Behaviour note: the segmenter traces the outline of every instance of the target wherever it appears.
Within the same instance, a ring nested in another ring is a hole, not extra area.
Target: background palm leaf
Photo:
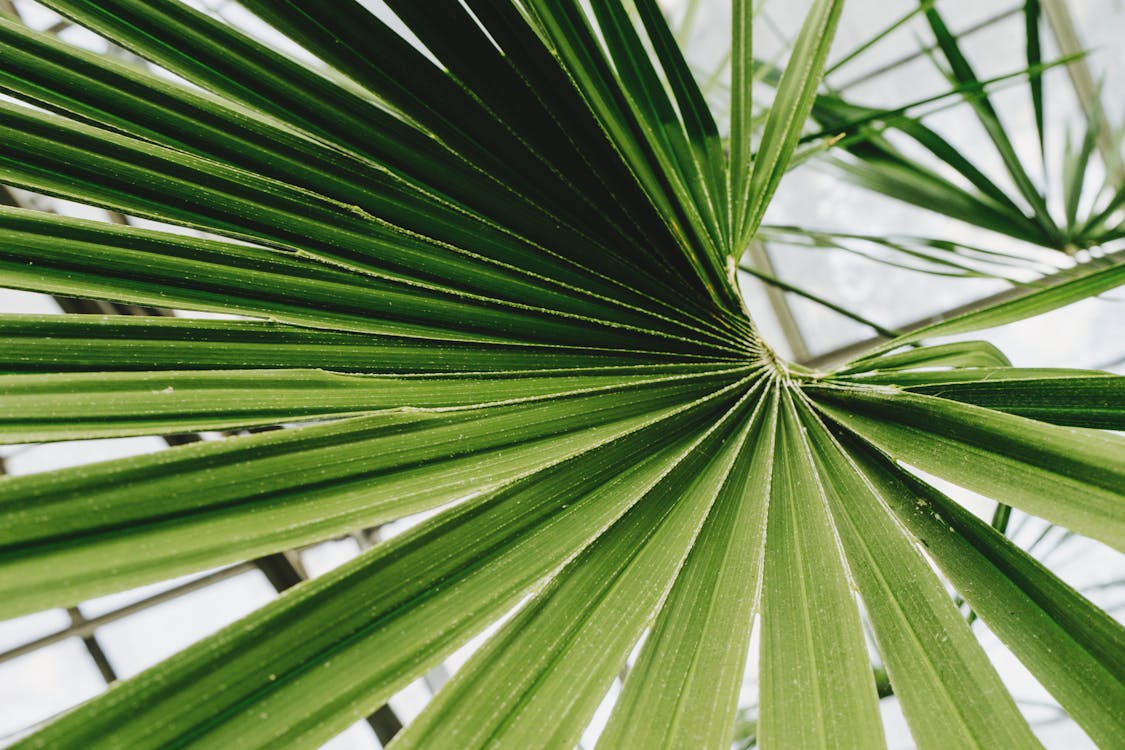
[[[898,20],[838,62],[841,68],[875,47],[911,17],[922,13],[936,42],[927,55],[973,111],[1005,173],[994,177],[922,120],[941,110],[933,106],[948,94],[920,99],[901,109],[882,110],[849,102],[847,89],[870,78],[863,77],[838,88],[825,88],[814,109],[814,117],[825,129],[819,134],[841,137],[844,154],[832,151],[828,156],[845,177],[862,186],[928,210],[1030,243],[1070,254],[1089,249],[1110,250],[1119,234],[1121,220],[1115,202],[1122,177],[1118,149],[1110,144],[1094,153],[1106,117],[1097,101],[1080,100],[1080,125],[1075,145],[1066,147],[1059,159],[1048,162],[1043,110],[1045,106],[1044,74],[1057,65],[1082,66],[1079,52],[1044,63],[1041,44],[1043,8],[1039,2],[1028,2],[1019,9],[1025,20],[1027,77],[1036,132],[1042,169],[1036,169],[1017,152],[1008,128],[992,102],[990,91],[1012,81],[1007,75],[985,80],[978,76],[963,51],[961,35],[952,32],[937,4],[922,1],[916,11]],[[972,33],[1003,22],[1013,13],[1001,13],[967,30]],[[1083,202],[1083,190],[1100,178],[1102,185]],[[1032,178],[1032,172],[1054,171],[1057,163],[1061,174]],[[1063,211],[1053,211],[1050,204],[1060,199]],[[763,80],[777,79],[771,71]]]

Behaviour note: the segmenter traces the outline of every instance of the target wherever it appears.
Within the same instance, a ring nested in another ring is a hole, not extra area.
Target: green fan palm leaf
[[[763,747],[885,747],[878,700],[894,690],[919,747],[1035,746],[1035,737],[944,585],[948,580],[1098,743],[1125,735],[1125,629],[906,467],[920,469],[1125,551],[1125,449],[1121,378],[1104,373],[1016,368],[986,342],[930,342],[1053,310],[1122,285],[1121,265],[1085,267],[980,311],[901,335],[828,373],[780,359],[748,316],[735,271],[814,114],[828,106],[817,94],[843,0],[815,0],[753,149],[751,3],[736,0],[730,150],[654,0],[481,0],[386,3],[410,35],[354,0],[242,0],[241,5],[308,55],[272,47],[178,0],[48,0],[44,4],[150,63],[129,65],[0,18],[0,182],[155,222],[151,229],[0,207],[0,284],[9,288],[244,318],[0,315],[0,443],[287,427],[0,481],[0,602],[11,617],[282,551],[424,512],[426,520],[83,705],[16,744],[19,748],[318,747],[495,624],[495,630],[391,747],[574,747],[632,652],[637,652],[598,747],[730,747],[746,664],[757,663],[761,684],[758,740]],[[996,221],[1024,226],[996,196]],[[873,673],[866,624],[886,672]]]

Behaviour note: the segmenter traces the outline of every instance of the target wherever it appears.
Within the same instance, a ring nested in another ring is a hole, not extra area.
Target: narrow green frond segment
[[[1125,430],[1125,377],[1105,373],[1065,370],[1040,370],[1017,368],[984,368],[977,370],[955,370],[912,374],[892,381],[912,392],[949,399],[1055,424],[1119,431]]]
[[[733,243],[744,239],[741,230],[749,208],[752,165],[752,139],[754,120],[752,92],[754,69],[752,36],[754,10],[752,0],[732,0],[731,106],[730,124],[729,187],[729,235],[733,239],[728,253],[734,257],[740,257],[745,248]]]
[[[869,484],[874,485],[902,523],[916,537],[952,584],[991,628],[1101,747],[1114,747],[1125,733],[1125,628],[1054,575],[1047,568],[964,508],[855,440],[843,438]]]
[[[440,506],[475,492],[491,491],[668,418],[687,419],[720,400],[739,378],[739,373],[651,387],[451,413],[427,413],[409,409],[313,427],[198,444],[141,456],[0,480],[0,587],[10,613],[75,603],[86,598],[318,540]]]
[[[1091,263],[1086,266],[1080,266],[1064,274],[1061,280],[1041,287],[1031,286],[1024,292],[983,309],[977,310],[937,323],[920,328],[875,348],[873,352],[858,362],[865,364],[868,358],[926,338],[959,334],[1000,326],[1033,317],[1106,292],[1125,284],[1125,263],[1118,259],[1107,266],[1100,263]]]
[[[756,156],[749,186],[749,198],[738,224],[739,253],[757,230],[768,204],[787,169],[812,107],[843,5],[843,0],[816,0],[807,15],[777,89],[774,101],[770,109]]]
[[[983,341],[967,341],[911,348],[903,351],[863,358],[833,372],[832,377],[859,376],[865,378],[884,377],[890,382],[896,382],[894,378],[906,377],[905,372],[945,367],[962,369],[973,368],[991,368],[994,372],[999,368],[1006,368],[1011,364],[1007,357],[993,344]]]
[[[709,253],[700,260],[713,265],[721,241],[721,229],[712,197],[714,186],[709,185],[710,176],[705,172],[707,162],[700,162],[702,143],[693,144],[670,99],[638,32],[620,0],[597,0],[592,5],[621,85],[621,91],[635,114],[641,134],[648,141],[651,152],[682,212],[695,227],[694,231],[704,242]],[[657,8],[659,26],[664,24],[663,16]]]
[[[546,346],[498,345],[427,339],[374,336],[300,328],[267,322],[82,315],[0,315],[0,372],[83,372],[198,369],[305,368],[384,374],[491,373],[647,366],[717,362],[708,358],[679,357],[648,351]],[[737,361],[719,359],[717,363],[738,366]]]
[[[819,419],[810,413],[802,420],[828,497],[836,529],[896,695],[902,705],[915,743],[924,750],[944,750],[948,748],[1033,748],[1041,747],[977,640],[924,557],[912,543],[892,514],[880,487],[867,482],[847,450],[834,440]]]
[[[1028,249],[1018,254],[1010,251],[1002,252],[954,241],[906,235],[876,235],[848,232],[836,232],[788,226],[768,225],[758,229],[761,240],[803,248],[818,248],[838,250],[887,266],[957,278],[995,278],[1024,283],[1029,272],[1044,275],[1056,274],[1060,269],[1056,254],[1043,249]]]
[[[636,7],[662,68],[665,77],[675,97],[698,168],[704,179],[704,191],[699,199],[700,207],[715,225],[718,234],[725,243],[729,238],[724,220],[726,208],[726,191],[723,148],[716,122],[700,88],[667,22],[663,11],[656,0],[635,0]],[[721,252],[721,244],[715,248]]]
[[[1025,0],[1024,13],[1026,40],[1026,57],[1029,69],[1038,67],[1042,61],[1040,22],[1042,12],[1040,0]],[[1046,138],[1045,131],[1044,93],[1042,73],[1031,73],[1028,83],[1041,154],[1045,161]]]
[[[1076,150],[1072,151],[1069,147],[1069,138],[1063,161],[1063,196],[1065,208],[1066,225],[1068,229],[1078,225],[1078,213],[1091,162],[1096,147],[1102,114],[1100,107],[1085,113],[1085,128]]]
[[[279,599],[254,614],[90,702],[17,746],[22,749],[68,746],[146,750],[193,742],[216,747],[267,748],[315,748],[371,711],[517,603],[533,585],[595,539],[665,479],[699,443],[700,435],[735,403],[730,395],[680,422],[659,424],[576,460],[565,461],[501,491],[478,495]],[[647,505],[658,511],[660,495]],[[658,435],[662,448],[652,449]]]
[[[640,341],[646,328],[660,340],[671,330],[674,337],[712,339],[715,334],[639,311],[588,298],[578,303],[565,288],[520,297],[520,304],[506,304],[490,298],[396,278],[352,272],[297,254],[110,224],[60,217],[40,212],[0,207],[0,283],[12,288],[141,304],[262,317],[304,326],[369,333],[464,340],[501,341],[496,334],[505,330],[528,341],[545,340],[578,321],[587,344],[596,344],[600,326],[632,331]]]
[[[830,513],[823,478],[819,476],[798,410],[807,409],[787,390],[782,393],[770,495],[762,592],[759,743],[764,747],[885,748],[884,733],[868,653],[850,579]]]
[[[846,178],[866,189],[997,232],[1020,239],[1054,247],[1055,243],[1020,213],[1013,213],[978,194],[967,190],[933,172],[911,162],[899,153],[866,153],[861,160],[838,158],[831,160]]]
[[[600,390],[624,390],[694,377],[692,371],[674,367],[638,372],[615,372],[579,371],[538,376],[515,374],[399,377],[348,375],[315,370],[259,370],[84,373],[19,375],[0,375],[0,443],[39,442],[222,430],[348,416],[395,409],[442,410],[544,400]]]
[[[777,392],[773,390],[763,395],[763,403],[728,479],[638,656],[598,745],[605,748],[710,748],[724,750],[730,746],[747,657],[752,624],[758,603],[765,544],[765,521],[770,488],[776,426]]]
[[[998,210],[1008,215],[1013,226],[1027,226],[1031,237],[1043,237],[1043,231],[1027,219],[1019,205],[991,178],[983,172],[952,143],[918,119],[899,117],[890,120],[889,127],[911,138],[950,168],[959,176],[979,192],[958,193],[945,188],[950,197],[961,195],[972,196],[979,205],[978,211],[967,218],[980,218],[991,210]],[[893,158],[902,154],[881,135],[873,135],[868,138],[868,149],[882,153]],[[977,84],[957,83],[951,91],[971,96],[985,86],[1006,80],[1011,76],[1000,76],[993,80]],[[924,164],[911,160],[907,157],[903,159],[902,164],[919,176],[927,177],[935,174]],[[931,183],[940,191],[949,184],[939,177]],[[879,113],[869,110],[859,110],[866,113],[860,119],[876,118]],[[1015,75],[1024,75],[1022,71]]]
[[[806,388],[820,409],[832,419],[896,459],[1120,549],[1125,549],[1125,519],[1121,511],[1125,488],[1125,438],[1100,431],[1049,424],[943,398],[894,391],[886,387],[864,386],[841,387],[813,386]]]
[[[702,433],[672,472],[615,525],[564,569],[479,651],[396,742],[396,747],[525,748],[572,748],[667,591],[717,497],[722,492],[753,422],[748,418],[760,388],[749,391],[710,429]]]

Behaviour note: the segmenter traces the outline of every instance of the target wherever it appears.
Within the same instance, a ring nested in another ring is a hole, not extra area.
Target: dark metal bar
[[[111,684],[117,680],[118,676],[110,663],[95,634],[91,633],[80,638],[106,684]],[[86,622],[85,618],[77,607],[68,607],[67,611],[73,625],[80,626]]]
[[[99,616],[72,623],[69,627],[46,635],[29,642],[0,653],[0,664],[28,654],[72,637],[85,637],[92,634],[100,627],[219,582],[242,574],[254,569],[253,564],[247,562],[222,569]]]
[[[70,628],[1,654],[0,663],[72,635],[79,635],[108,685],[118,678],[94,634],[95,627],[106,622],[109,615],[87,622],[77,608],[69,608],[72,624]],[[249,564],[260,570],[278,594],[287,590],[307,579],[297,552],[279,552],[256,559]],[[54,299],[64,313],[85,314],[148,316],[173,316],[174,312],[168,309],[99,300],[55,296]],[[389,705],[383,704],[366,719],[381,744],[386,745],[404,727]],[[202,437],[197,434],[162,435],[163,440],[171,447],[202,441]],[[21,205],[13,193],[0,185],[0,200],[11,205]],[[129,225],[128,217],[117,212],[109,212],[109,219],[115,223]],[[116,619],[140,610],[135,606],[110,613]],[[145,608],[167,600],[169,596],[157,596],[144,601]],[[175,596],[190,592],[187,587],[177,587]]]
[[[82,636],[83,645],[107,685],[116,680],[117,676],[105,653],[93,632]],[[69,607],[67,611],[73,627],[80,627],[87,621],[77,607]],[[7,468],[4,459],[0,456],[0,476],[7,474]]]

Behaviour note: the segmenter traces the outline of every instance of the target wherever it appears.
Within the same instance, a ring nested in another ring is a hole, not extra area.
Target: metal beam
[[[1116,150],[1113,129],[1100,103],[1100,93],[1086,56],[1080,56],[1067,63],[1066,68],[1079,104],[1086,116],[1097,117],[1098,130],[1096,143],[1112,182],[1120,184],[1125,178],[1121,154]],[[1042,0],[1041,6],[1062,56],[1078,55],[1089,50],[1082,42],[1071,15],[1064,0]]]
[[[107,686],[116,681],[118,677],[95,634],[92,633],[81,638],[84,646]],[[66,608],[73,626],[80,626],[87,621],[77,606]]]
[[[66,628],[48,634],[37,639],[0,653],[0,664],[25,655],[72,637],[84,638],[94,633],[98,628],[163,603],[253,570],[255,566],[248,562],[222,569],[138,601],[111,611],[99,616],[72,623]]]
[[[116,680],[117,676],[105,653],[93,632],[81,637],[85,649],[107,685]],[[66,610],[70,618],[72,627],[81,627],[86,621],[84,616],[77,607],[71,607]],[[0,476],[7,474],[7,468],[2,456],[0,459]]]
[[[937,48],[937,44],[923,46],[918,49],[892,60],[854,78],[839,86],[835,87],[837,91],[843,91],[894,71],[911,62],[934,52]],[[986,18],[981,21],[954,33],[960,39],[967,38],[1023,11],[1023,1],[1009,8]]]
[[[773,285],[763,281],[766,296],[793,358],[798,361],[810,358],[810,351],[784,291]],[[746,261],[750,267],[760,271],[771,277],[776,277],[777,273],[765,243],[754,239],[750,244],[746,257]]]

